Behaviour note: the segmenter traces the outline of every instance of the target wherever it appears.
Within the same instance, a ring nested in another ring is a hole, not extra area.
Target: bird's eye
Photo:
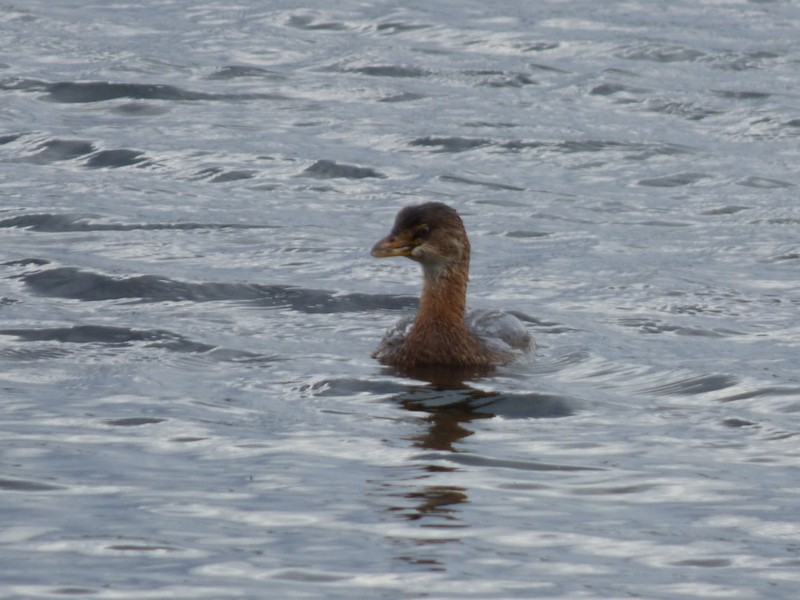
[[[428,224],[421,224],[416,226],[414,230],[414,238],[417,239],[425,236],[430,232],[430,228]]]

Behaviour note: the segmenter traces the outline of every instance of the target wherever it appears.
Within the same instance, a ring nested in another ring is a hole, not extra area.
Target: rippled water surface
[[[268,2],[105,2],[25,0],[0,9],[0,330],[2,555],[0,597],[17,598],[797,598],[800,587],[800,204],[800,5],[790,1],[514,2]],[[369,356],[385,329],[415,307],[420,273],[410,260],[376,261],[368,253],[403,205],[428,200],[448,202],[461,212],[473,242],[470,305],[512,311],[524,321],[540,345],[534,361],[446,387],[383,369]]]

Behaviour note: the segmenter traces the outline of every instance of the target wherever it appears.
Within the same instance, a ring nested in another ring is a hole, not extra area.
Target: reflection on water
[[[477,419],[491,418],[491,414],[476,412],[475,400],[485,394],[477,390],[466,388],[449,390],[445,388],[431,387],[412,388],[406,393],[397,396],[393,399],[409,411],[428,413],[424,418],[425,428],[423,432],[412,437],[415,446],[433,450],[457,451],[453,445],[474,432],[463,426]]]
[[[489,376],[497,369],[491,365],[462,367],[458,366],[444,366],[434,365],[432,366],[418,366],[403,368],[388,366],[381,367],[383,372],[390,375],[409,378],[427,382],[436,388],[456,390],[468,388],[468,382],[477,380]]]
[[[425,411],[433,413],[439,410],[452,412],[460,415],[465,421],[496,416],[511,418],[545,418],[566,417],[574,414],[579,404],[579,400],[563,396],[532,392],[521,393],[517,392],[489,391],[474,387],[467,381],[462,381],[455,387],[442,386],[438,381],[427,385],[409,386],[404,393],[396,395],[393,399],[409,410]]]
[[[402,511],[403,516],[412,520],[427,518],[434,520],[425,522],[425,526],[430,527],[463,527],[467,526],[458,518],[455,506],[468,501],[468,497],[464,488],[443,486],[426,486],[417,491],[404,494],[404,498],[410,500],[415,505],[410,509],[402,509],[398,508],[393,510]]]
[[[472,386],[469,379],[458,379],[458,375],[475,375],[474,371],[468,372],[436,368],[426,373],[434,376],[436,383],[410,386],[390,399],[412,413],[423,413],[421,432],[408,437],[412,445],[436,453],[417,456],[419,475],[412,480],[422,483],[435,474],[456,472],[461,467],[441,465],[442,459],[452,462],[455,457],[441,454],[442,452],[459,454],[465,461],[454,460],[456,464],[468,465],[472,461],[457,444],[475,432],[470,426],[474,421],[490,419],[499,415],[509,418],[548,418],[565,417],[574,414],[574,403],[565,398],[533,394],[512,394],[482,390]],[[421,485],[416,489],[401,494],[403,498],[412,502],[412,506],[394,507],[390,509],[414,520],[433,518],[433,522],[425,521],[427,527],[469,527],[458,516],[457,505],[469,501],[470,488],[463,486]],[[496,466],[529,470],[549,467],[512,461],[498,461]],[[452,387],[442,386],[442,373],[448,371],[455,382]],[[475,462],[486,460],[475,457]],[[423,373],[416,371],[417,378]]]

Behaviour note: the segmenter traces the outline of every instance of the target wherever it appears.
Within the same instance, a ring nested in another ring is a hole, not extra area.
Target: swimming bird
[[[466,295],[469,275],[470,243],[462,220],[455,209],[442,203],[430,202],[403,208],[398,214],[391,232],[376,243],[371,252],[372,256],[380,258],[400,256],[412,259],[422,265],[423,285],[417,315],[402,319],[387,332],[373,356],[384,364],[405,369],[421,367],[488,367],[505,364],[535,348],[534,340],[523,324],[514,316],[500,311],[480,310],[466,312]]]

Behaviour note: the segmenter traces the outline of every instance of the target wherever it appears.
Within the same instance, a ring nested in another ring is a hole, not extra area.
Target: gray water
[[[182,598],[796,598],[800,592],[800,373],[800,209],[797,202],[800,158],[800,4],[791,1],[339,2],[174,1],[137,3],[24,0],[0,7],[0,295],[1,461],[0,598]],[[448,202],[462,213],[473,245],[470,306],[511,311],[524,321],[540,345],[534,360],[446,388],[386,370],[369,357],[385,329],[415,307],[420,272],[410,260],[372,260],[368,249],[388,230],[399,207],[428,200]]]

